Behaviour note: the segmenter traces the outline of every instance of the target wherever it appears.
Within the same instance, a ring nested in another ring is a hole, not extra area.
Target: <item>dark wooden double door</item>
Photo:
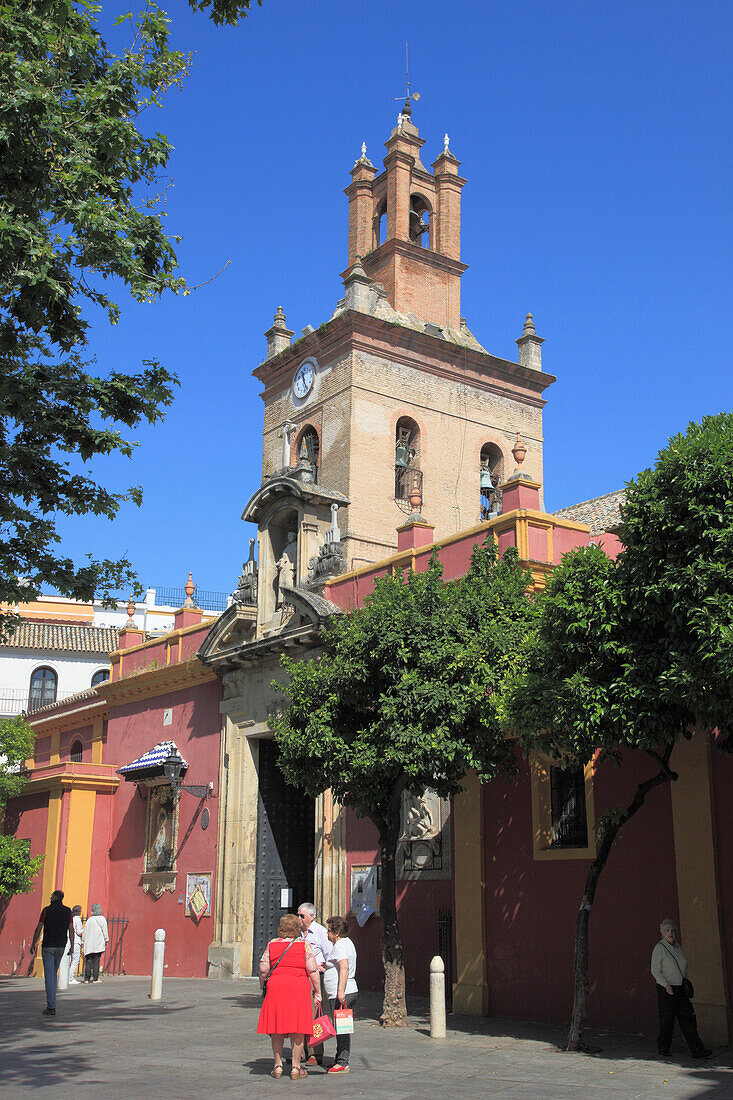
[[[275,740],[259,741],[259,778],[253,966],[255,975],[262,954],[269,940],[275,936],[281,916],[288,911],[295,912],[300,903],[314,899],[314,800],[287,784],[277,764],[278,750]],[[282,905],[284,890],[292,890],[292,902],[288,905]]]

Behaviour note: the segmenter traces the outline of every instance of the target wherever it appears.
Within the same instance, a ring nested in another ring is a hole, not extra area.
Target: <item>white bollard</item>
[[[57,974],[57,990],[62,991],[68,990],[69,974],[71,959],[67,949],[64,953],[60,962]]]
[[[436,955],[431,961],[430,966],[430,1038],[446,1038],[445,979],[445,967],[442,958]]]
[[[164,962],[165,946],[165,936],[166,934],[164,929],[157,929],[154,935],[154,943],[150,997],[151,1001],[156,1000],[160,1000],[162,996],[162,989]]]

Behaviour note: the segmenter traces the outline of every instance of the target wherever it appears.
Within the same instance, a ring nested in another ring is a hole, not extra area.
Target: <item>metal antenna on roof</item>
[[[410,90],[408,49],[408,45],[406,42],[406,96],[405,103],[403,107],[402,114],[409,117],[411,114],[411,100],[417,102],[420,98],[420,92],[411,93]],[[399,101],[403,98],[401,97],[395,97],[395,101]]]

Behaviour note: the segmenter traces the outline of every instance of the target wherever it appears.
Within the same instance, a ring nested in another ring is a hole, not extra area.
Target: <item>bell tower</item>
[[[542,341],[529,314],[518,342],[518,362],[488,353],[461,317],[461,193],[465,183],[446,135],[430,171],[421,162],[424,142],[413,122],[409,99],[387,141],[383,171],[378,173],[363,144],[348,185],[348,266],[343,275],[343,293],[330,317],[317,327],[308,323],[296,339],[280,307],[266,333],[266,358],[253,372],[264,384],[263,492],[284,480],[307,500],[337,505],[340,555],[346,571],[393,555],[414,502],[437,540],[480,523],[502,509],[499,487],[514,467],[513,448],[520,431],[532,480],[542,482],[542,394],[554,379],[542,370]],[[301,508],[299,583],[314,584],[332,558],[333,540],[314,547],[326,535]]]
[[[389,304],[398,312],[417,316],[442,328],[460,329],[460,279],[467,266],[460,261],[461,191],[466,181],[457,173],[460,163],[450,151],[448,135],[444,138],[444,149],[428,172],[421,162],[420,152],[424,142],[411,118],[411,105],[408,99],[387,142],[383,173],[378,174],[362,145],[362,155],[351,170],[352,182],[346,190],[349,201],[349,231],[347,276],[359,257],[368,277],[382,284]]]

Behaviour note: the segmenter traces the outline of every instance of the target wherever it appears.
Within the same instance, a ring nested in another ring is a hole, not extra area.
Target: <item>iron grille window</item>
[[[31,676],[29,700],[29,710],[34,710],[55,702],[57,691],[57,675],[51,668],[43,667],[35,670]]]
[[[73,744],[71,748],[70,757],[71,762],[81,762],[83,757],[83,746],[82,742],[77,740]]]
[[[550,766],[552,829],[552,846],[563,848],[586,848],[588,843],[584,770],[580,765],[566,768]]]

